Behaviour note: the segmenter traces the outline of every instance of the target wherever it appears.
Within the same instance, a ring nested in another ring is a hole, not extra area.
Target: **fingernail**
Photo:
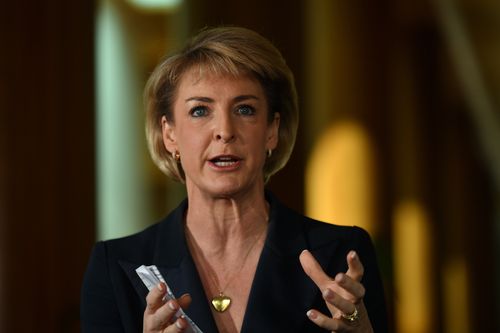
[[[177,320],[175,323],[175,326],[179,329],[183,329],[183,324],[179,321],[181,320]]]
[[[356,259],[357,255],[355,251],[351,251],[350,254],[349,253],[351,259]]]
[[[343,282],[344,278],[344,274],[342,273],[338,273],[335,277],[335,281],[339,283]]]
[[[177,308],[176,304],[172,301],[169,301],[168,303],[168,307],[172,310],[176,310]]]
[[[190,297],[190,294],[188,293],[182,295],[181,296],[179,299],[184,299],[182,298]]]
[[[163,283],[159,283],[157,286],[157,288],[158,288],[160,292],[164,292],[164,287]]]
[[[310,310],[308,312],[307,310],[306,316],[307,314],[308,318],[313,319],[313,320],[317,318],[317,314],[314,311]]]

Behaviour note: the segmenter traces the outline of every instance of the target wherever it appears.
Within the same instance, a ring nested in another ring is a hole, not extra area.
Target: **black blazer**
[[[337,226],[316,221],[300,215],[280,204],[271,194],[267,193],[266,197],[270,204],[270,222],[267,236],[251,288],[247,307],[242,326],[242,333],[288,332],[326,332],[310,322],[306,315],[307,310],[314,308],[329,314],[319,290],[303,271],[298,258],[303,249],[309,249],[327,273],[332,277],[347,270],[346,255],[352,249],[357,251],[365,268],[365,274],[362,282],[367,290],[364,301],[375,332],[387,332],[387,324],[384,294],[373,247],[368,234],[360,228]],[[197,271],[186,244],[183,222],[183,216],[189,202],[185,200],[162,221],[133,236],[96,243],[82,285],[81,314],[82,332],[94,333],[105,332],[142,332],[142,321],[147,290],[134,270],[141,265],[156,265],[176,296],[191,293],[192,303],[186,312],[197,324],[204,333],[216,333],[217,329],[210,308],[210,304],[205,294]]]

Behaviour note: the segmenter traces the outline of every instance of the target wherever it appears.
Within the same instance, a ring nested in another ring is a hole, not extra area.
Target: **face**
[[[179,83],[173,107],[174,119],[173,123],[168,123],[165,118],[162,119],[163,137],[166,148],[170,152],[179,151],[181,158],[181,163],[186,176],[186,184],[189,196],[199,194],[224,197],[262,189],[264,185],[263,171],[267,150],[276,148],[278,139],[279,116],[276,112],[273,122],[268,122],[268,104],[262,87],[258,81],[250,76],[237,76],[205,74],[201,77],[198,71],[191,69],[184,74]]]

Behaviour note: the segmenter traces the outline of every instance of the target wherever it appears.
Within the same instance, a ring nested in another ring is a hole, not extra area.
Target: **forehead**
[[[188,92],[192,92],[198,90],[217,91],[226,90],[248,90],[254,93],[264,94],[263,88],[259,80],[253,75],[246,71],[240,71],[236,73],[230,72],[216,71],[200,64],[189,68],[181,75],[177,85],[177,96]]]

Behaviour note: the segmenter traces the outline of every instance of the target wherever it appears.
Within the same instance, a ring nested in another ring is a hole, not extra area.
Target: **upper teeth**
[[[215,161],[214,164],[216,164],[218,166],[229,166],[236,163],[236,161],[228,160],[230,161]]]
[[[217,158],[212,162],[218,166],[229,166],[237,162],[233,158],[226,156],[222,156]]]

